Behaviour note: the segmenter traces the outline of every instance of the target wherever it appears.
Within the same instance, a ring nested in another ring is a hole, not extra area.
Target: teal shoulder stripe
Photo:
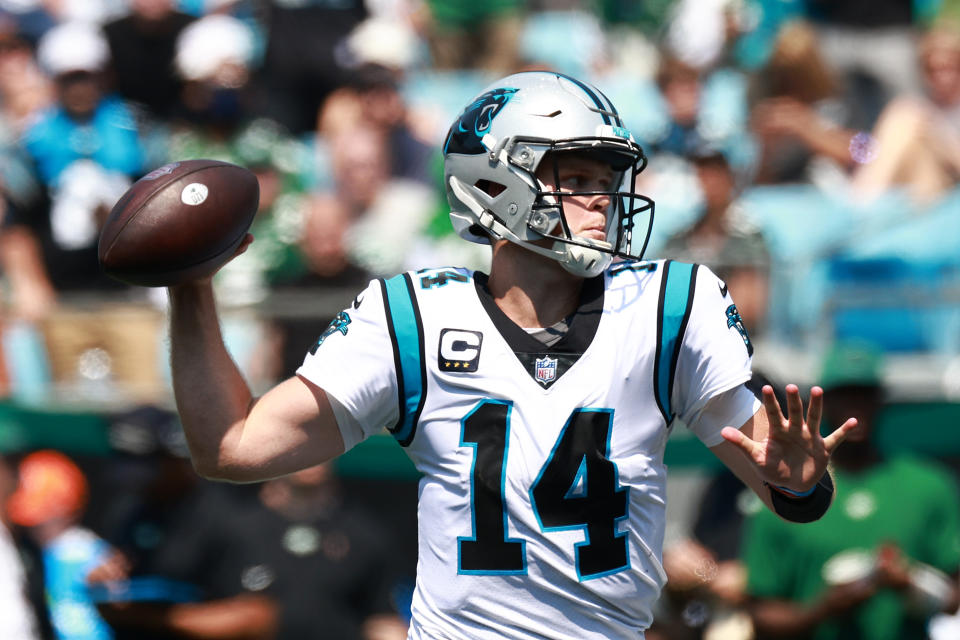
[[[655,395],[658,406],[668,425],[673,421],[674,414],[671,400],[678,358],[693,301],[698,265],[668,260],[664,265],[658,308],[657,335],[658,339],[654,370]]]
[[[380,282],[384,296],[387,324],[393,347],[399,398],[399,418],[397,424],[389,430],[402,446],[406,446],[412,441],[425,399],[426,377],[424,366],[423,327],[411,280],[406,273]]]

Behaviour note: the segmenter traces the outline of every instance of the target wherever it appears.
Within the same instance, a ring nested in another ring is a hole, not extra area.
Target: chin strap
[[[595,277],[607,269],[612,262],[613,256],[606,252],[573,244],[558,242],[553,245],[563,244],[567,258],[561,262],[561,266],[572,274],[587,278]]]

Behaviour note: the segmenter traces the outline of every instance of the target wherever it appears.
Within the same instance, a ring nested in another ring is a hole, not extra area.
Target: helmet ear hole
[[[479,179],[473,184],[476,188],[482,191],[491,197],[496,197],[508,188],[505,185],[485,179]]]

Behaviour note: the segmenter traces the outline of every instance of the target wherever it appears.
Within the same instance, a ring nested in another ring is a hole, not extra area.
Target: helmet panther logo
[[[482,138],[486,133],[495,117],[519,89],[513,88],[497,88],[483,94],[467,107],[449,131],[444,147],[444,153],[475,154],[485,153],[486,149],[482,143]]]

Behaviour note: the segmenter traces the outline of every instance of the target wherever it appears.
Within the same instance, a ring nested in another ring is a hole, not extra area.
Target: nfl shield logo
[[[557,359],[546,356],[542,358],[537,358],[535,362],[535,379],[540,383],[545,385],[554,380],[556,376],[557,364]]]

